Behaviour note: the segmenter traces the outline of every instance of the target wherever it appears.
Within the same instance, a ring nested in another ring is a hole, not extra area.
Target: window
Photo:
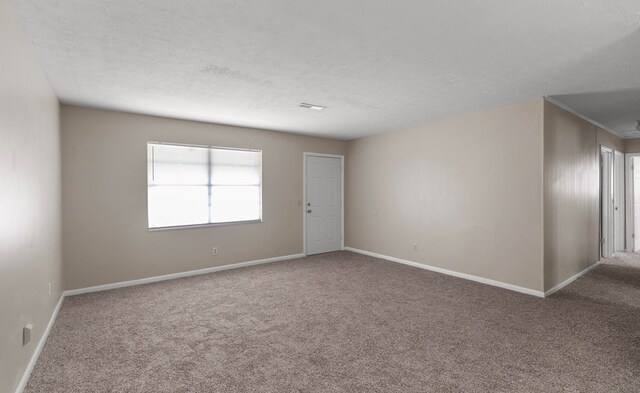
[[[261,221],[261,151],[167,144],[149,142],[148,147],[148,224],[150,229],[157,228],[253,221]]]

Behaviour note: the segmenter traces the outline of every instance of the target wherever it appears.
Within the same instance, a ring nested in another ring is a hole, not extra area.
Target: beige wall
[[[602,143],[615,148],[611,141],[618,142],[613,139],[604,140],[602,131],[589,122],[551,103],[544,101],[544,148],[545,178],[544,186],[545,218],[545,262],[544,267],[545,289],[549,289],[593,264],[599,260],[599,144]]]
[[[543,171],[542,98],[407,130],[349,141],[346,169],[346,245],[351,247],[483,277],[535,290],[543,290],[543,209],[542,192]],[[418,244],[418,250],[414,252],[413,244]]]
[[[347,142],[260,130],[210,124],[68,106],[62,106],[63,226],[63,252],[65,264],[67,289],[72,289],[191,270],[232,263],[294,254],[303,252],[303,207],[297,204],[303,197],[303,152],[345,154]],[[263,149],[263,223],[158,231],[148,232],[146,202],[147,167],[146,141],[159,141]],[[211,253],[212,246],[219,246],[220,254],[214,257]]]
[[[60,185],[58,101],[52,90],[26,37],[22,31],[8,1],[0,0],[0,375],[0,392],[13,392],[25,370],[63,289],[60,242]],[[32,342],[22,347],[22,327],[30,322],[34,326]],[[48,290],[49,282],[52,286],[51,296]]]

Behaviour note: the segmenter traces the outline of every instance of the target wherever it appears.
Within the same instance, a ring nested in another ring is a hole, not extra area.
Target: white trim
[[[199,228],[216,227],[233,225],[248,224],[258,224],[263,223],[262,218],[254,220],[233,221],[213,223],[199,224],[193,224],[170,226],[160,227],[156,227],[148,228],[147,231],[150,232],[168,231],[188,229],[195,229]]]
[[[31,374],[42,351],[52,327],[56,319],[65,297],[137,285],[211,273],[293,259],[304,257],[304,254],[292,254],[290,255],[270,258],[219,266],[203,269],[133,280],[77,289],[64,291],[55,307],[47,325],[16,388],[15,393],[22,393],[27,384]],[[481,277],[419,263],[350,247],[343,247],[344,250],[382,259],[418,268],[465,279],[518,292],[539,297],[547,297],[561,289],[601,264],[601,260],[545,292],[538,291]]]
[[[158,145],[174,146],[185,147],[191,147],[212,149],[225,150],[241,151],[252,152],[259,152],[263,153],[261,149],[244,148],[236,147],[227,147],[211,145],[191,144],[180,143],[174,142],[148,141],[147,140],[147,144]]]
[[[65,297],[88,293],[101,291],[156,282],[191,276],[199,275],[269,263],[294,259],[304,257],[304,254],[292,254],[289,255],[244,262],[212,267],[203,269],[151,277],[90,287],[64,291],[61,296],[52,314],[40,340],[30,359],[30,360],[16,388],[15,393],[22,393],[27,384],[34,367],[43,349],[51,329],[56,319],[62,304]]]
[[[50,317],[47,325],[36,347],[18,384],[15,390],[15,393],[22,393],[27,385],[28,381],[38,359],[43,349],[49,334],[58,314],[66,294],[62,293]]]
[[[593,264],[574,275],[565,280],[557,285],[546,291],[545,290],[544,296],[547,297],[563,288],[571,283],[583,275],[587,273],[595,268],[601,264],[601,261],[599,261]]]
[[[640,153],[625,153],[625,194],[626,202],[625,200],[626,234],[626,252],[634,252],[635,242],[634,236],[635,228],[634,187],[634,174],[632,169],[633,157],[640,156]]]
[[[321,153],[303,152],[303,199],[302,203],[303,211],[303,252],[304,256],[307,256],[306,243],[307,245],[306,232],[306,219],[307,215],[306,210],[307,210],[306,199],[306,160],[308,156],[312,156],[333,158],[337,158],[341,160],[341,217],[341,250],[345,250],[344,241],[345,236],[344,231],[344,226],[345,218],[344,214],[345,198],[344,199],[345,191],[344,185],[345,181],[345,155],[325,154]]]
[[[544,96],[545,100],[563,109],[597,126],[622,139],[633,139],[633,137],[624,136],[618,133],[606,126],[569,107],[553,98],[549,96]]]
[[[545,298],[545,293],[544,292],[511,284],[506,283],[469,274],[454,271],[429,265],[380,254],[350,247],[345,247],[344,250],[378,258],[418,268],[444,274],[477,282],[502,288],[538,297]]]
[[[625,233],[626,217],[625,190],[625,167],[626,163],[625,154],[617,150],[614,150],[613,155],[613,192],[614,200],[613,223],[613,235],[614,245],[613,252],[626,251],[625,243],[626,239]]]
[[[599,256],[607,258],[612,256],[615,251],[614,230],[614,193],[613,180],[614,170],[613,166],[614,154],[614,150],[601,144],[600,146],[600,166],[599,170],[600,196],[600,216],[599,220],[600,224],[600,240],[599,245],[600,252]],[[605,157],[607,157],[607,165],[605,168]],[[605,177],[607,180],[605,183]]]
[[[76,289],[64,291],[64,296],[70,296],[93,292],[103,291],[113,289],[150,283],[186,277],[211,273],[228,270],[235,269],[269,263],[305,257],[304,254],[293,254],[290,255],[250,261],[230,264],[201,269],[164,275],[126,281]]]
[[[343,159],[344,157],[344,155],[331,154],[319,153],[307,152],[302,153],[306,156],[314,156],[321,157],[334,158],[338,158]]]
[[[605,152],[613,153],[614,151],[614,149],[609,147],[605,145],[602,145],[601,143],[600,147],[602,151],[607,151]]]

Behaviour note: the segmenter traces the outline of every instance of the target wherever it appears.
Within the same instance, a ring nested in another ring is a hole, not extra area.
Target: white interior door
[[[640,156],[634,156],[632,159],[632,202],[633,232],[632,236],[633,240],[633,251],[636,252],[640,250]]]
[[[613,253],[614,246],[613,241],[614,232],[613,227],[614,214],[613,185],[613,151],[603,148],[601,150],[601,255],[606,258],[611,257]]]
[[[625,250],[625,215],[624,192],[625,188],[624,181],[624,154],[618,151],[614,151],[613,158],[613,188],[614,210],[614,252]]]
[[[333,157],[306,155],[305,160],[306,172],[305,176],[306,190],[305,213],[306,217],[306,254],[309,255],[340,250],[342,245],[342,159],[338,157]]]
[[[637,226],[640,225],[640,219],[637,217],[640,212],[640,196],[636,194],[635,189],[640,190],[640,174],[637,168],[640,168],[640,153],[629,153],[625,155],[626,157],[626,169],[625,173],[626,181],[626,201],[625,205],[626,251],[631,252],[635,252],[639,250],[638,246],[640,242],[636,240],[635,234],[639,233]]]

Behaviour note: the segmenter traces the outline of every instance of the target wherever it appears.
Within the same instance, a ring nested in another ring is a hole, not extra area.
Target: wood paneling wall
[[[625,140],[625,152],[628,153],[639,153],[640,151],[640,138],[637,138],[633,139],[629,139]]]
[[[607,135],[601,134],[595,125],[545,100],[544,109],[544,282],[546,291],[598,261],[599,256],[599,140],[608,145],[611,141]]]

